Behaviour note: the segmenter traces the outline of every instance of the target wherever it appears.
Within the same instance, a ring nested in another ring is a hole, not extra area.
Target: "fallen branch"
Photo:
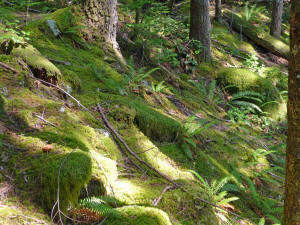
[[[56,127],[58,126],[54,124],[43,118],[43,117],[36,114],[34,114],[36,117],[45,122],[49,124],[54,127]]]
[[[19,70],[18,72],[17,70],[2,62],[0,62],[0,65],[5,68],[5,69],[10,70],[16,74],[19,74]]]
[[[156,206],[157,206],[161,199],[163,195],[167,190],[175,188],[175,186],[166,186],[168,187],[164,188],[161,194],[158,198],[153,201],[151,205]]]
[[[32,9],[28,7],[27,6],[27,10],[34,12],[40,13],[44,13],[43,12],[38,10]],[[16,5],[16,4],[6,1],[4,1],[5,4],[12,5]]]
[[[128,152],[133,156],[141,163],[145,165],[154,171],[162,177],[177,187],[180,185],[178,184],[165,175],[163,174],[159,171],[153,167],[148,163],[144,161],[134,152],[133,152],[130,148],[122,138],[115,130],[111,125],[104,114],[104,113],[100,105],[99,103],[97,108],[103,120],[106,125],[110,130],[117,138],[123,145]]]
[[[29,217],[21,214],[16,215],[19,216],[21,216],[27,219],[29,219],[41,224],[49,224],[45,222],[34,218],[33,217]]]

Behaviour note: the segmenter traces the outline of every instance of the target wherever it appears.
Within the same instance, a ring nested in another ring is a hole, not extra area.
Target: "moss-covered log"
[[[241,17],[240,15],[227,11],[224,15],[229,18],[230,21],[232,21],[232,25],[234,29],[239,31],[243,33],[244,35],[252,40],[257,44],[265,48],[271,52],[276,55],[284,58],[288,60],[289,59],[290,49],[289,51],[289,46],[284,43],[278,39],[274,37],[273,37],[264,31],[263,28],[258,27],[252,24]]]

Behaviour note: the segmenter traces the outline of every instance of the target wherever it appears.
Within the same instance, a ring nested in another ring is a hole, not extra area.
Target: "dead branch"
[[[43,118],[45,117],[41,116],[40,116],[36,114],[34,114],[36,117],[45,122],[49,124],[54,127],[56,127],[58,126],[54,124]]]
[[[27,10],[34,12],[40,13],[44,13],[43,12],[38,10],[32,9],[28,7],[27,6]],[[4,1],[5,4],[12,5],[16,5],[16,4],[6,1]]]
[[[5,68],[5,69],[10,70],[16,74],[16,75],[19,74],[19,70],[18,72],[17,70],[2,62],[0,62],[0,65]]]
[[[33,220],[34,221],[40,224],[49,224],[45,222],[34,218],[33,217],[29,217],[21,214],[16,215],[19,216],[21,216],[27,219]]]
[[[180,185],[178,184],[165,175],[163,174],[159,171],[153,167],[148,163],[144,161],[134,152],[130,149],[130,148],[122,138],[115,130],[111,125],[104,114],[104,113],[100,105],[99,103],[97,108],[103,120],[106,125],[110,130],[117,138],[123,145],[128,152],[133,156],[141,163],[145,165],[165,179],[177,187]]]
[[[59,184],[61,171],[65,162],[74,151],[78,149],[76,148],[66,156],[60,166],[58,174],[57,183],[57,200],[53,206],[51,213],[51,219],[53,223],[54,221],[57,216],[57,214],[59,219],[57,223],[57,224],[61,224],[63,225],[63,221],[62,216],[63,216],[73,221],[75,221],[81,223],[85,222],[86,221],[81,221],[71,218],[63,213],[60,208],[60,186]],[[57,207],[57,211],[54,215],[54,213],[56,207]]]
[[[161,194],[158,198],[153,201],[151,205],[156,206],[157,206],[161,199],[163,195],[167,190],[175,188],[175,186],[166,186],[168,187],[164,188]]]

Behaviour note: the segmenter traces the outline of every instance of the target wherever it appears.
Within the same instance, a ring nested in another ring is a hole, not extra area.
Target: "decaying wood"
[[[225,14],[227,18],[232,18],[232,27],[236,30],[240,32],[247,37],[253,41],[258,45],[263,47],[274,54],[285,59],[289,60],[290,53],[289,46],[284,43],[278,39],[270,35],[261,28],[256,26],[245,20],[233,12],[227,11]]]

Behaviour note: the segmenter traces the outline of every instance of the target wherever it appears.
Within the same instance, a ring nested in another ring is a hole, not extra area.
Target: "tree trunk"
[[[91,41],[102,42],[108,45],[107,47],[111,47],[118,58],[124,63],[126,62],[120,52],[118,44],[116,40],[118,19],[117,14],[117,0],[77,0],[73,3],[79,7],[82,13],[84,13],[85,17],[86,24],[89,28],[85,35],[85,38]]]
[[[192,39],[200,41],[203,46],[203,47],[199,60],[208,62],[211,61],[211,49],[210,28],[209,6],[209,0],[191,0],[191,11],[190,32],[190,39]]]
[[[273,4],[272,15],[270,31],[270,35],[276,37],[276,38],[280,38],[281,30],[282,14],[283,4],[283,0],[273,0]]]
[[[288,136],[287,140],[286,163],[286,175],[285,190],[284,213],[284,225],[293,225],[300,224],[300,59],[300,9],[300,0],[291,0],[291,5],[290,38],[290,44],[291,52],[289,64],[288,94]]]
[[[215,16],[216,22],[217,20],[220,24],[222,21],[222,11],[221,4],[221,0],[215,0]]]
[[[169,0],[169,9],[171,13],[173,8],[174,2],[175,0]]]
[[[254,25],[242,18],[238,15],[230,11],[229,13],[228,11],[223,14],[228,18],[229,23],[233,22],[232,23],[233,29],[237,30],[257,44],[263,47],[271,52],[276,55],[284,58],[288,60],[290,55],[290,50],[289,46],[284,43],[276,38],[273,37],[266,32],[265,32],[263,28]]]

